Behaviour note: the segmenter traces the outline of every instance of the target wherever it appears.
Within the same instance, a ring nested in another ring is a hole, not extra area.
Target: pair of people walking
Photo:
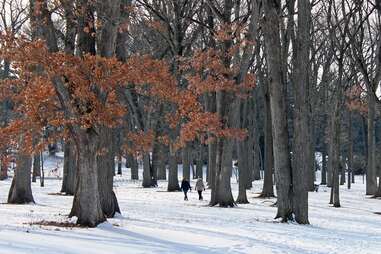
[[[183,178],[181,185],[181,190],[183,191],[184,195],[184,200],[188,200],[187,192],[192,190],[192,188],[189,182],[186,178]],[[205,192],[205,186],[203,182],[202,178],[198,178],[195,186],[195,190],[197,191],[199,196],[199,200],[203,200],[202,193],[204,190]]]

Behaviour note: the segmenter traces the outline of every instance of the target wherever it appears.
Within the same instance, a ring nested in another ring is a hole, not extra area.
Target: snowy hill
[[[366,187],[359,177],[351,190],[341,187],[342,208],[332,208],[329,204],[329,189],[321,187],[318,193],[310,193],[310,226],[304,226],[293,224],[282,224],[273,220],[276,210],[273,206],[275,199],[260,199],[254,198],[261,188],[262,182],[255,182],[252,190],[248,191],[249,205],[240,205],[236,208],[212,208],[207,206],[210,195],[208,189],[204,196],[206,200],[199,201],[196,193],[190,192],[189,201],[183,201],[182,193],[166,193],[166,181],[159,181],[159,188],[143,189],[140,182],[129,180],[128,170],[124,169],[124,176],[116,176],[115,190],[123,214],[94,229],[30,225],[36,222],[44,221],[67,221],[67,215],[70,211],[72,197],[52,195],[60,190],[61,181],[57,178],[46,179],[46,187],[40,188],[38,182],[33,184],[33,193],[37,203],[33,205],[0,205],[0,253],[66,253],[70,254],[79,253],[107,254],[122,253],[255,253],[263,254],[270,253],[300,254],[309,253],[321,254],[326,253],[379,254],[381,249],[381,215],[374,214],[381,211],[380,200],[366,198],[363,194]],[[0,182],[0,200],[5,203],[11,180]],[[237,196],[237,185],[232,177],[233,185],[233,193]],[[56,163],[51,161],[45,164],[53,167]]]

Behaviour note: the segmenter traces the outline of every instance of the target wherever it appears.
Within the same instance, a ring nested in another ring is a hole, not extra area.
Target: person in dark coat
[[[189,181],[185,178],[183,178],[181,185],[181,189],[184,193],[184,200],[188,200],[187,193],[187,192],[191,190],[191,187]]]

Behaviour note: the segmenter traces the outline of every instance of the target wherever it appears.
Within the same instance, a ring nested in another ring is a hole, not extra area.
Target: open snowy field
[[[131,182],[125,168],[125,176],[116,176],[115,191],[123,214],[94,229],[80,228],[69,229],[60,227],[29,225],[42,220],[51,221],[66,221],[71,205],[72,197],[52,195],[60,190],[61,181],[53,176],[46,180],[46,187],[40,189],[39,182],[33,184],[33,191],[36,205],[0,205],[0,253],[36,253],[40,254],[53,253],[90,253],[94,254],[133,253],[254,253],[262,254],[271,253],[317,253],[376,254],[381,253],[381,215],[374,214],[381,211],[381,200],[370,199],[363,195],[365,188],[360,177],[352,190],[341,187],[341,200],[342,208],[333,208],[328,204],[329,190],[321,186],[318,193],[310,193],[310,226],[302,226],[295,224],[281,224],[273,220],[276,210],[272,205],[275,200],[256,199],[255,194],[261,190],[261,182],[256,182],[253,189],[247,192],[251,203],[247,205],[240,205],[236,208],[212,208],[207,206],[210,192],[206,191],[203,202],[198,201],[196,192],[190,193],[188,202],[184,201],[182,193],[166,193],[166,182],[159,182],[159,188],[146,189],[140,188],[141,182]],[[5,203],[11,180],[0,182],[0,201]],[[48,168],[53,168],[57,165],[61,165],[58,160],[47,163]],[[233,178],[234,195],[237,195],[237,186]]]

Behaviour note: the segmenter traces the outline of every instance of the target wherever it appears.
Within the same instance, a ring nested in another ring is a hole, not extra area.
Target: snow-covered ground
[[[273,218],[277,209],[271,206],[275,199],[257,199],[255,194],[260,191],[262,182],[255,182],[253,190],[247,191],[250,203],[233,208],[212,208],[207,206],[210,195],[208,190],[204,195],[205,200],[200,202],[195,192],[190,193],[188,202],[184,201],[182,193],[166,193],[166,181],[159,182],[159,188],[142,189],[140,181],[130,181],[128,172],[126,168],[122,177],[116,175],[115,190],[123,214],[94,229],[57,227],[29,225],[42,220],[51,221],[66,221],[71,205],[72,197],[52,195],[60,190],[61,181],[52,174],[45,182],[46,188],[39,187],[39,182],[33,184],[33,191],[36,205],[16,205],[0,204],[0,253],[36,253],[40,254],[53,253],[109,254],[118,253],[249,253],[257,254],[276,253],[314,253],[377,254],[381,253],[381,215],[374,214],[381,211],[381,200],[371,199],[364,196],[365,187],[360,176],[350,191],[341,186],[341,200],[342,208],[334,208],[329,205],[329,190],[321,186],[318,193],[310,193],[310,219],[311,225],[303,226],[291,223],[287,224],[277,223]],[[0,182],[0,202],[5,202],[10,184],[10,180]],[[58,157],[45,163],[47,172],[58,165],[63,166]],[[237,186],[233,178],[233,193],[237,196]]]

